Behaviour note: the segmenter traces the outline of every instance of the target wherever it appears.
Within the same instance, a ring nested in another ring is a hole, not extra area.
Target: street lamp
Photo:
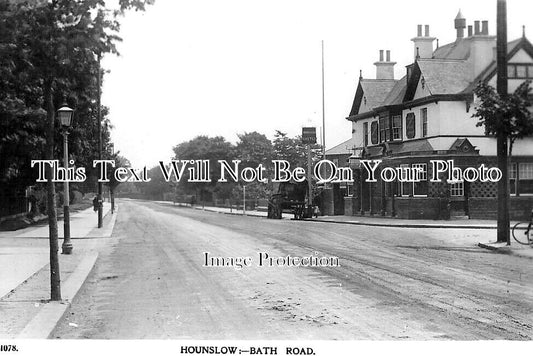
[[[73,113],[73,109],[69,108],[65,103],[57,110],[57,115],[63,128],[62,132],[64,140],[64,166],[67,171],[69,166],[68,149],[68,130],[72,123]],[[70,227],[69,204],[69,192],[68,173],[64,183],[64,240],[62,246],[62,254],[71,254],[73,249],[70,237]]]

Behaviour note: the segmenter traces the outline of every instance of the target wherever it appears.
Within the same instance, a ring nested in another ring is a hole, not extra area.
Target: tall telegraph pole
[[[497,151],[498,167],[502,173],[502,177],[498,183],[498,209],[497,242],[505,242],[510,246],[509,197],[508,168],[508,143],[505,133],[499,132],[497,135]],[[507,51],[507,29],[506,0],[497,0],[497,7],[497,91],[501,98],[505,98],[508,94]]]
[[[101,54],[98,54],[98,64],[97,87],[97,118],[98,124],[97,128],[98,142],[98,159],[102,161],[102,127],[101,123],[102,119],[101,114],[101,62]],[[101,228],[103,225],[103,221],[102,188],[102,184],[103,184],[100,180],[98,183],[97,201],[98,199],[98,228]]]
[[[322,51],[322,125],[322,149],[323,157],[324,161],[326,159],[325,140],[325,98],[324,71],[324,43],[323,39],[321,43]]]

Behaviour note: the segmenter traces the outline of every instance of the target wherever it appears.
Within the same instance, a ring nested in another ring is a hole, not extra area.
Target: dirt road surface
[[[102,251],[96,266],[67,315],[54,332],[53,338],[130,339],[233,339],[426,340],[468,340],[489,339],[528,340],[533,338],[533,260],[494,253],[472,246],[434,238],[438,234],[446,234],[446,230],[384,228],[233,216],[143,201],[123,200],[111,241]],[[296,267],[258,266],[258,253],[266,253],[270,256],[337,256],[340,267]],[[215,257],[252,257],[252,265],[244,268],[204,266],[206,252]]]

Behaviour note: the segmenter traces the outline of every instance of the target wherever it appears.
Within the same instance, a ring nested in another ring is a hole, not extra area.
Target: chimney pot
[[[429,33],[429,25],[425,25],[425,37],[429,37],[430,36]]]
[[[422,25],[419,24],[417,28],[417,35],[418,37],[422,37]]]
[[[454,21],[455,28],[457,33],[457,39],[465,37],[464,36],[464,31],[466,27],[466,20],[462,14],[460,9]]]
[[[472,25],[469,25],[468,28],[468,37],[471,37],[473,34],[473,29]]]
[[[474,35],[480,35],[480,21],[476,20],[474,23]]]
[[[487,35],[489,34],[488,27],[488,21],[484,20],[486,21],[482,21],[482,27],[481,34],[483,35]]]
[[[380,57],[378,61],[373,64],[376,66],[376,79],[381,80],[394,80],[394,67],[396,63],[390,61],[390,50],[380,50]],[[384,57],[386,51],[386,62]]]

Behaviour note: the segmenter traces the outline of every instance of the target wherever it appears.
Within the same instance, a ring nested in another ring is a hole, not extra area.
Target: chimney
[[[488,21],[484,20],[486,21],[482,21],[482,27],[481,34],[483,35],[487,35],[489,34],[488,27]]]
[[[470,56],[468,60],[471,64],[473,69],[472,74],[473,78],[476,78],[481,72],[487,68],[494,59],[494,48],[496,44],[496,36],[489,36],[488,25],[488,21],[474,21],[474,35],[471,39],[470,46]]]
[[[376,79],[389,80],[394,80],[394,67],[396,62],[390,62],[390,50],[386,50],[386,60],[384,60],[384,50],[379,50],[379,60],[373,64],[376,66]]]
[[[462,14],[460,9],[454,21],[455,25],[455,28],[457,32],[457,39],[463,38],[464,36],[464,31],[466,27],[466,20]]]
[[[473,29],[472,25],[469,25],[468,28],[468,37],[472,37],[473,33]]]
[[[422,35],[422,25],[418,25],[417,30],[417,37],[411,39],[414,44],[414,56],[416,60],[418,54],[419,58],[425,59],[432,58],[433,54],[433,42],[435,39],[435,37],[430,37],[430,32],[429,25],[425,25],[425,36]]]

